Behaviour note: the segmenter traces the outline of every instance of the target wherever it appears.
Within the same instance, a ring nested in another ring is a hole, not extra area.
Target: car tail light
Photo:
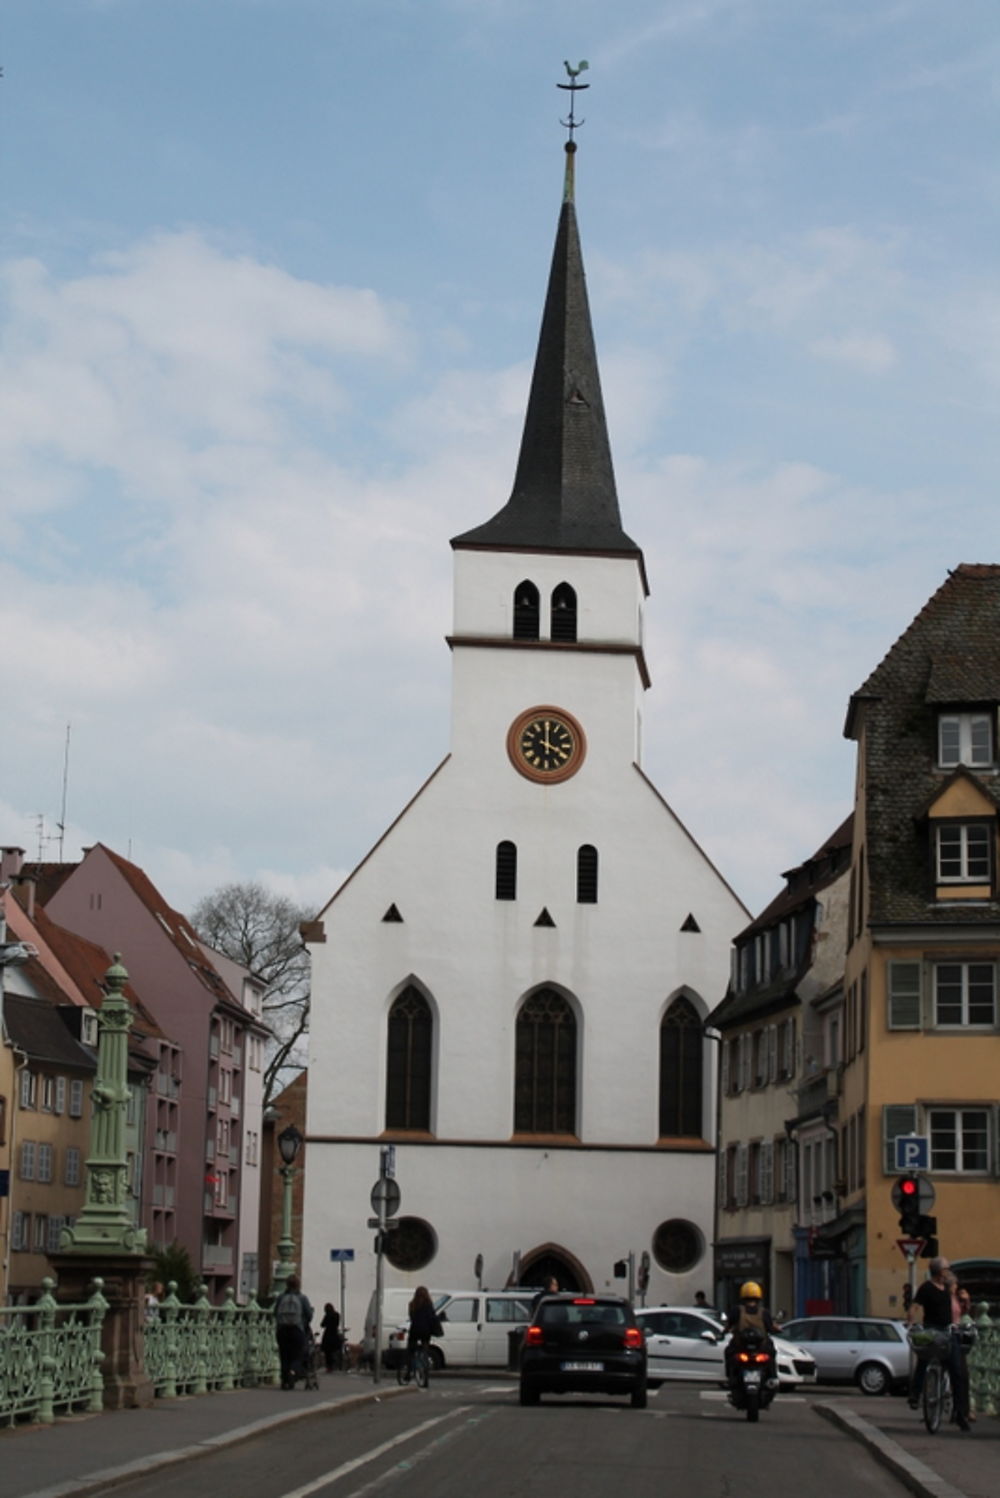
[[[625,1348],[636,1349],[641,1348],[644,1342],[643,1333],[639,1327],[628,1327],[625,1333],[624,1342]]]
[[[574,1299],[571,1304],[578,1305],[593,1305],[596,1303],[594,1298],[579,1297]]]
[[[536,1325],[530,1325],[527,1329],[524,1341],[524,1346],[542,1346],[544,1341],[544,1336],[542,1328]]]

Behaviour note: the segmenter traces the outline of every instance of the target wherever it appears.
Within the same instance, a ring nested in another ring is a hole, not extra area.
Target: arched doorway
[[[563,1291],[591,1293],[594,1287],[590,1277],[576,1256],[557,1244],[548,1243],[540,1246],[522,1255],[520,1266],[519,1285],[536,1289],[543,1287],[550,1278],[555,1278]]]

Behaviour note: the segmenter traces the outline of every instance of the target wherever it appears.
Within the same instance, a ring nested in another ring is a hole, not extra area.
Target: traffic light
[[[637,1279],[637,1288],[640,1293],[644,1295],[648,1290],[650,1274],[650,1257],[648,1251],[644,1251],[641,1258]]]
[[[920,1258],[932,1258],[938,1256],[939,1248],[937,1236],[937,1216],[925,1215],[920,1215],[917,1224],[916,1236],[924,1239],[924,1245],[920,1252]]]
[[[899,1177],[896,1183],[896,1196],[899,1213],[899,1227],[904,1237],[917,1237],[920,1219],[919,1186],[917,1175],[911,1173]]]

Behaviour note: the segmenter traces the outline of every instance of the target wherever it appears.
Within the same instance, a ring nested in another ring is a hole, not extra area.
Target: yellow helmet
[[[739,1294],[739,1300],[763,1300],[763,1290],[757,1282],[749,1281],[742,1284]]]

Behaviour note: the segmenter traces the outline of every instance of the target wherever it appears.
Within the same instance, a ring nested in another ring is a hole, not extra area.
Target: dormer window
[[[553,590],[551,601],[551,640],[559,642],[575,642],[577,638],[577,600],[575,591],[568,583],[562,582]]]
[[[532,582],[525,580],[515,589],[513,603],[513,639],[538,640],[540,625],[540,602],[538,589]]]
[[[973,767],[991,767],[994,762],[993,727],[992,715],[985,712],[942,713],[938,721],[938,761],[940,766],[945,768],[966,765]]]
[[[992,852],[993,830],[990,824],[985,822],[956,822],[939,824],[935,829],[937,878],[938,883],[989,884],[992,879]]]

